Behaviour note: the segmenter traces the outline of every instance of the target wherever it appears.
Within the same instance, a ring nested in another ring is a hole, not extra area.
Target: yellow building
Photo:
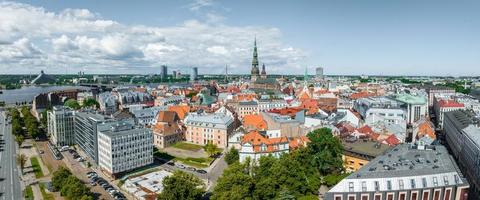
[[[347,141],[343,141],[344,151],[342,158],[344,163],[344,167],[347,172],[354,172],[356,171],[365,165],[371,160],[387,151],[387,150],[391,148],[387,145],[372,141],[366,140],[349,140]]]

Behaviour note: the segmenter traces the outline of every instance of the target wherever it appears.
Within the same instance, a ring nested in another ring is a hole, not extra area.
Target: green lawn
[[[39,184],[40,190],[42,194],[43,199],[46,200],[55,200],[54,195],[46,192],[45,186],[44,183],[40,183],[42,184]]]
[[[32,200],[34,199],[32,187],[31,186],[27,186],[25,189],[24,194],[24,198],[27,200]]]
[[[203,147],[204,146],[183,142],[178,142],[172,145],[172,147],[173,147],[185,150],[192,151],[197,151],[202,149]]]
[[[204,168],[208,167],[213,160],[214,159],[210,157],[198,158],[187,157],[187,158],[176,157],[164,152],[156,151],[154,154],[155,157],[161,158],[166,160],[170,160],[179,161],[187,165],[198,168]]]
[[[33,170],[35,174],[36,179],[37,178],[40,178],[44,176],[41,168],[37,157],[34,157],[30,158]]]

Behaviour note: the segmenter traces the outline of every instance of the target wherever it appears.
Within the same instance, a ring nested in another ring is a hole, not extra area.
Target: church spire
[[[259,75],[260,71],[258,67],[258,58],[256,42],[256,36],[254,42],[254,47],[252,63],[251,76],[252,81],[256,81],[256,80]]]
[[[256,38],[255,36],[254,45],[253,57],[252,62],[252,67],[258,67],[258,58],[257,47],[256,42]]]

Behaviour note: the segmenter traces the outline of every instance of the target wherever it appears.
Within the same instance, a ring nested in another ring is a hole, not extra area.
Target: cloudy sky
[[[253,41],[257,37],[260,62],[266,64],[268,74],[303,74],[305,67],[313,74],[316,66],[324,66],[326,74],[353,75],[369,74],[384,75],[480,75],[480,1],[416,1],[412,0],[402,1],[358,0],[346,1],[307,0],[303,1],[253,0],[234,1],[196,0],[161,1],[103,1],[93,0],[71,1],[50,0],[46,1],[0,1],[0,74],[37,73],[41,70],[51,73],[75,73],[82,70],[88,73],[137,73],[141,74],[160,73],[160,65],[167,64],[171,70],[179,70],[185,73],[195,65],[202,74],[223,73],[227,64],[231,73],[249,73]]]

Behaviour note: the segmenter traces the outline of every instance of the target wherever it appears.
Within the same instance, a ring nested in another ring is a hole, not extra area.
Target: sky
[[[401,1],[365,0],[338,1],[314,0],[291,1],[283,0],[235,0],[121,1],[84,0],[80,1],[37,0],[33,1],[0,1],[0,74],[38,73],[41,69],[52,74],[83,72],[113,74],[118,73],[159,74],[161,65],[167,65],[172,70],[189,73],[191,67],[199,67],[199,74],[223,74],[227,65],[229,73],[246,74],[250,72],[254,39],[256,36],[260,63],[265,64],[268,74],[303,74],[306,68],[313,75],[316,67],[323,67],[326,75],[426,75],[445,76],[480,75],[480,1],[406,0]]]

